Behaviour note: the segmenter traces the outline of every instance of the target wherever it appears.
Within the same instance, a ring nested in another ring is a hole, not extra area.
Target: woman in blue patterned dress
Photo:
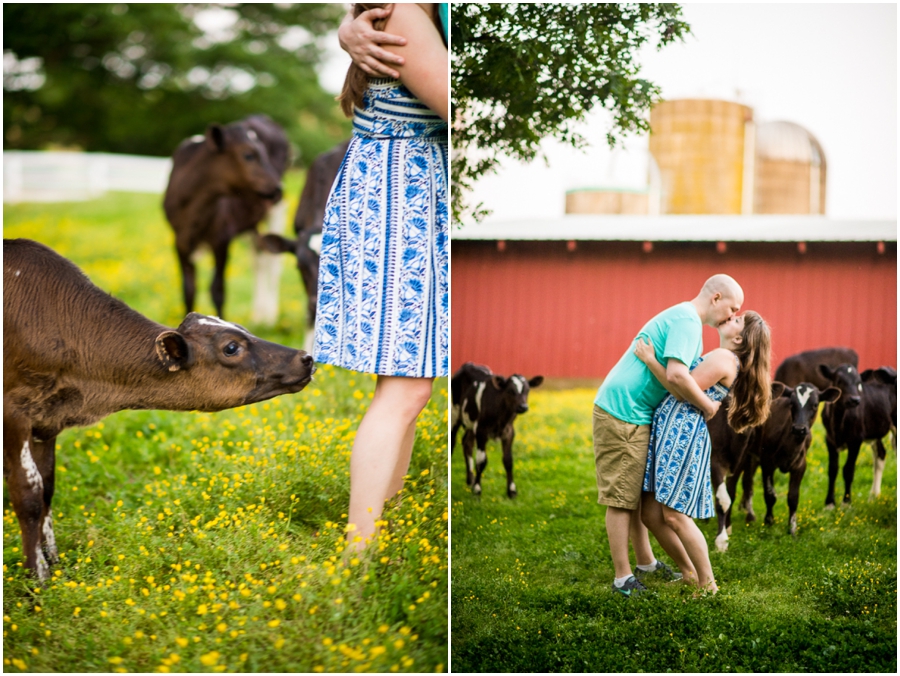
[[[448,375],[448,363],[448,57],[436,4],[395,4],[388,17],[375,20],[374,26],[406,39],[404,45],[386,45],[386,49],[403,57],[403,64],[394,64],[400,79],[369,79],[357,64],[351,65],[339,100],[345,113],[353,117],[353,137],[325,209],[320,265],[314,355],[316,361],[377,375],[374,397],[356,432],[350,464],[350,498],[347,539],[351,550],[362,550],[375,536],[385,501],[401,490],[414,445],[416,418],[431,397],[433,378]],[[356,16],[385,5],[355,4],[353,12]]]
[[[662,521],[669,526],[681,541],[690,559],[690,566],[680,565],[685,580],[713,593],[718,589],[712,572],[706,540],[693,519],[710,517],[715,513],[710,475],[710,440],[706,422],[698,409],[670,393],[655,410],[642,495],[642,520],[651,530]],[[701,357],[690,367],[692,376],[711,399],[721,402],[731,390],[732,399],[728,412],[728,422],[738,433],[759,425],[768,417],[771,396],[769,371],[771,343],[768,325],[756,312],[748,311],[719,326],[720,347]],[[651,345],[639,339],[634,352],[666,387],[665,367],[657,359]]]

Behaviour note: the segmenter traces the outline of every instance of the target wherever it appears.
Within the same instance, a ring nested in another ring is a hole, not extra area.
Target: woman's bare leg
[[[663,517],[666,523],[677,535],[694,566],[698,577],[698,585],[703,589],[707,589],[715,593],[718,589],[712,571],[707,542],[701,531],[692,518],[665,505],[661,505]]]
[[[655,493],[642,492],[641,517],[643,523],[654,535],[662,548],[669,555],[680,571],[686,583],[697,584],[698,578],[698,572],[689,554],[678,535],[665,520],[663,510],[664,506],[655,500]]]
[[[351,481],[347,539],[351,549],[361,551],[372,540],[376,531],[375,522],[380,518],[390,491],[396,484],[396,475],[400,474],[400,486],[408,465],[416,418],[431,397],[433,379],[379,376],[372,402],[360,424],[354,442],[350,466]]]

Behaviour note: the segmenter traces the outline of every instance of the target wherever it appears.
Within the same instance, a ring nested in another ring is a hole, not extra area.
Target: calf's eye
[[[223,351],[225,355],[230,356],[234,356],[240,351],[240,346],[236,342],[232,342],[225,346]]]

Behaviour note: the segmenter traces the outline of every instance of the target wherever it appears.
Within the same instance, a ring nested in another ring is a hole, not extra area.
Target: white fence
[[[165,191],[172,165],[171,159],[118,154],[40,151],[3,151],[3,202],[50,202],[87,200],[98,197],[109,191],[144,192],[161,194]],[[274,325],[278,315],[279,282],[282,265],[282,256],[257,251],[254,264],[256,280],[252,309],[252,321],[264,325]],[[288,218],[286,203],[282,202],[270,211],[267,224],[261,226],[260,230],[284,234]]]
[[[163,194],[171,168],[171,159],[118,154],[42,151],[3,151],[3,202],[45,202],[86,200],[97,197],[108,191],[145,192]]]

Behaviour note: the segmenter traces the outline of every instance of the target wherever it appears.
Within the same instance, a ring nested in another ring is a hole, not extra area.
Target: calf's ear
[[[841,397],[841,391],[838,387],[831,386],[821,392],[819,398],[821,402],[825,402],[832,403]]]
[[[258,248],[273,254],[288,253],[295,253],[296,245],[296,240],[286,238],[276,234],[269,233],[261,236],[257,235],[255,241]]]
[[[224,150],[226,143],[224,129],[218,124],[210,124],[206,131],[206,142],[209,149],[217,152],[221,152]]]
[[[162,333],[158,336],[155,342],[155,346],[157,354],[160,360],[167,369],[172,372],[188,368],[192,362],[192,352],[185,338],[179,332],[170,330]]]
[[[539,375],[532,378],[528,381],[529,387],[532,388],[540,386],[544,381],[544,377]]]
[[[874,370],[872,374],[875,380],[886,385],[892,385],[896,386],[897,380],[897,374],[895,370],[889,367],[881,367]],[[863,377],[863,381],[867,378]]]
[[[826,364],[818,364],[817,369],[818,373],[828,380],[833,382],[835,374],[835,370],[830,367]]]
[[[780,395],[781,397],[790,398],[794,392],[794,388],[787,386],[782,383],[779,383],[783,388]],[[774,396],[774,388],[773,391],[773,398]],[[774,387],[774,382],[773,385]]]
[[[500,391],[504,389],[507,383],[506,379],[501,376],[495,375],[491,377],[491,382],[494,388]]]
[[[779,381],[773,381],[771,384],[771,395],[772,399],[775,399],[781,397],[786,387],[785,384]]]

